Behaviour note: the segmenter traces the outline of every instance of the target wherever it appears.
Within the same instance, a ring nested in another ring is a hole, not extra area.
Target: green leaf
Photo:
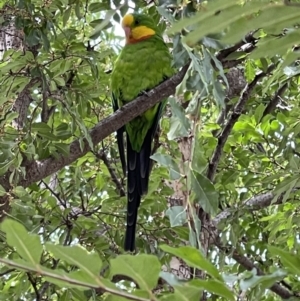
[[[63,25],[66,26],[66,24],[68,21],[70,17],[72,9],[72,6],[69,6],[65,11],[63,17]]]
[[[110,294],[109,293],[105,299],[105,301],[129,301],[127,300],[129,299],[125,298],[118,296]]]
[[[242,17],[236,22],[231,25],[226,35],[223,40],[228,43],[233,43],[242,36],[255,28],[262,28],[265,33],[277,34],[281,33],[282,29],[285,28],[292,27],[299,18],[300,14],[299,11],[281,3],[273,5],[265,5],[261,7],[259,13],[255,15]]]
[[[156,153],[150,157],[153,160],[159,163],[159,164],[168,168],[170,175],[170,179],[172,180],[176,180],[180,178],[181,176],[178,166],[178,164],[176,164],[173,158],[169,155],[158,153]]]
[[[10,159],[6,159],[5,161],[0,162],[0,175],[1,175],[5,174],[12,165],[13,165],[14,161],[12,159],[8,160]]]
[[[53,78],[54,82],[59,86],[64,87],[66,84],[65,80],[61,77],[57,77]]]
[[[179,286],[174,286],[175,292],[174,296],[179,297],[178,300],[187,301],[196,301],[200,300],[202,289],[198,287],[191,285],[189,284],[191,283],[186,283],[185,285]]]
[[[135,256],[127,255],[121,255],[116,258],[111,260],[111,267],[110,276],[119,275],[123,275],[127,276],[135,281],[141,289],[149,291],[156,287],[161,266],[159,261],[156,256],[143,254],[139,254]]]
[[[256,49],[249,55],[249,58],[253,59],[257,59],[271,57],[275,55],[281,55],[286,54],[287,50],[292,48],[297,42],[297,37],[299,37],[299,32],[297,31],[292,31],[281,38],[273,37],[274,36],[266,37],[265,37],[258,42],[257,45]]]
[[[88,9],[89,9],[90,12],[94,13],[105,10],[109,9],[109,5],[107,3],[103,2],[95,2],[90,4]]]
[[[18,186],[14,188],[13,191],[19,198],[21,198],[27,195],[28,195],[28,193],[25,189],[25,188],[21,186]]]
[[[169,272],[165,272],[161,271],[160,273],[160,277],[163,279],[172,286],[174,287],[176,285],[181,285],[179,284],[183,281],[181,280],[173,273]]]
[[[214,279],[205,280],[201,280],[197,279],[196,280],[192,280],[190,283],[190,285],[195,285],[193,286],[201,288],[204,290],[216,295],[218,295],[225,298],[227,300],[236,300],[235,297],[234,293],[222,282]]]
[[[240,288],[243,290],[247,290],[256,286],[259,285],[265,289],[269,289],[272,285],[278,281],[280,281],[284,278],[285,278],[287,273],[282,270],[277,270],[273,273],[269,275],[265,275],[259,276],[258,277],[256,269],[254,269],[250,272],[251,274],[249,278],[249,271],[246,272],[247,277],[241,279],[240,282]]]
[[[27,42],[29,46],[34,46],[38,44],[39,44],[41,35],[41,33],[40,29],[32,27],[27,27],[27,31],[25,37]]]
[[[41,122],[37,123],[32,123],[31,128],[32,131],[35,132],[36,132],[41,136],[47,139],[48,140],[57,140],[57,137],[52,133],[52,129],[45,123]]]
[[[211,15],[216,12],[212,10],[210,5],[208,5],[206,14],[205,12],[198,21],[196,29],[185,37],[184,40],[188,45],[192,45],[208,34],[220,32],[227,28],[244,17],[245,14],[249,15],[256,12],[261,9],[268,4],[257,1],[248,2],[244,5],[237,4],[237,1],[225,1],[229,3],[227,3],[222,5],[220,0],[219,1],[213,1],[213,8],[217,2],[222,6],[228,6],[223,11],[221,7],[217,9],[220,13],[214,16]],[[202,19],[210,18],[210,22]],[[211,26],[211,22],[213,22],[214,26]],[[243,36],[243,31],[239,36]],[[255,26],[259,26],[258,24]]]
[[[5,193],[7,193],[2,185],[0,185],[0,196],[3,196],[7,194]]]
[[[282,263],[284,267],[285,267],[291,272],[297,275],[300,275],[300,259],[299,254],[294,254],[290,252],[288,252],[277,247],[274,247],[269,245],[267,248],[268,248],[269,252],[273,254],[273,256],[279,256],[280,260]]]
[[[40,236],[36,235],[29,234],[23,225],[13,220],[9,219],[5,219],[1,225],[1,229],[6,233],[6,238],[7,242],[10,246],[15,248],[18,254],[25,260],[33,264],[39,264],[43,248],[40,241]]]
[[[162,295],[159,299],[159,300],[168,301],[197,301],[201,299],[202,290],[201,287],[197,287],[193,285],[189,284],[191,283],[186,281],[176,279],[176,282],[170,281],[171,274],[170,277],[163,277],[174,289],[174,293],[165,295]],[[175,277],[174,274],[173,277]]]
[[[184,137],[188,136],[190,125],[189,120],[186,118],[185,113],[182,107],[176,102],[175,98],[169,98],[169,103],[171,107],[172,112],[172,116],[170,119],[170,129],[168,135],[168,139],[170,140],[174,140],[175,138]]]
[[[46,280],[59,286],[59,287],[66,288],[64,287],[71,288],[76,288],[82,290],[86,290],[86,288],[99,287],[102,285],[102,281],[99,276],[94,275],[96,276],[90,277],[92,276],[88,274],[83,271],[77,271],[68,273],[60,270],[56,270],[54,274],[54,275],[49,276],[45,275],[45,280]]]
[[[98,20],[94,20],[89,23],[90,26],[94,28],[96,28],[98,26],[103,26],[101,25],[103,22],[107,22],[103,19],[96,19]],[[103,27],[103,29],[106,29],[112,26],[112,24],[110,21],[108,24]]]
[[[58,125],[58,126],[55,130],[55,136],[59,138],[60,139],[65,140],[71,137],[72,135],[72,134],[70,130],[69,125],[65,123],[62,123]]]
[[[61,143],[55,143],[53,144],[54,146],[56,151],[60,154],[64,156],[65,156],[69,155],[70,151],[70,146],[69,144]]]
[[[78,20],[80,20],[82,17],[81,11],[80,7],[81,9],[81,4],[79,0],[76,4],[75,9],[75,14]]]
[[[11,91],[15,91],[13,92],[18,93],[24,90],[25,86],[29,83],[30,79],[25,77],[17,77],[16,79],[15,77],[12,83],[9,87],[10,92]]]
[[[245,68],[245,72],[244,72],[247,82],[250,83],[254,79],[256,74],[255,67],[252,61],[252,60],[247,59],[249,60],[246,61]]]
[[[193,151],[192,162],[192,169],[196,171],[197,173],[201,174],[206,170],[208,163],[206,158],[202,150],[203,148],[203,147],[199,138],[196,136],[194,139]]]
[[[260,123],[264,113],[265,109],[265,105],[261,103],[256,109],[254,114],[255,120],[257,124]]]
[[[86,296],[85,296],[84,292],[81,291],[77,289],[70,289],[69,291],[72,297],[76,300],[80,301],[85,300]],[[70,298],[66,299],[69,300],[70,300]]]
[[[292,192],[292,190],[297,184],[299,180],[299,176],[297,174],[292,176],[287,176],[286,178],[282,180],[276,188],[274,192],[275,196],[272,202],[274,202],[283,194],[282,204],[283,202],[284,204],[289,197]]]
[[[168,216],[170,220],[171,227],[181,226],[185,224],[187,221],[187,216],[185,208],[182,206],[172,206],[166,210],[166,216]]]
[[[222,281],[222,277],[220,276],[218,271],[205,257],[200,251],[194,248],[186,246],[177,248],[174,248],[167,245],[161,245],[160,248],[164,251],[168,253],[172,254],[184,260],[188,266],[189,266],[202,270],[206,271],[209,275],[218,280]]]
[[[216,103],[219,107],[225,107],[224,98],[225,100],[225,93],[224,89],[222,85],[219,81],[214,81],[213,84],[214,90],[213,88],[213,93]]]
[[[226,1],[218,0],[217,1],[213,1],[209,2],[205,9],[205,11],[199,11],[194,17],[190,18],[185,18],[174,24],[173,25],[169,31],[169,32],[173,33],[181,31],[184,27],[187,27],[192,25],[196,23],[201,23],[206,22],[210,20],[211,21],[217,11],[224,11],[225,9],[229,9],[236,5],[236,0],[230,0]]]
[[[115,14],[115,11],[113,10],[108,10],[106,13],[104,20],[98,25],[96,27],[90,36],[91,39],[95,39],[98,38],[102,30],[106,29],[107,28],[111,25],[110,21],[111,17]]]
[[[213,215],[216,214],[218,207],[218,195],[214,187],[214,186],[207,178],[193,170],[190,171],[191,182],[192,194],[191,199],[194,203],[198,203],[203,209],[206,212]]]
[[[80,268],[81,271],[85,273],[92,278],[99,275],[100,270],[102,265],[102,263],[97,253],[88,253],[86,250],[79,246],[74,246],[70,247],[68,246],[54,245],[46,242],[46,249],[54,255],[58,259],[63,260],[67,262]]]
[[[108,281],[109,280],[101,279],[98,275],[93,278],[87,278],[85,273],[81,271],[71,272],[70,273],[56,269],[50,269],[42,266],[38,264],[34,264],[25,261],[21,259],[15,260],[11,260],[0,258],[0,262],[8,266],[14,267],[18,270],[34,272],[45,277],[45,280],[54,283],[63,288],[73,288],[82,290],[86,290],[88,288],[96,288],[103,287],[109,288],[111,292],[118,294],[119,290],[115,289],[115,285]],[[126,293],[122,294],[126,296]]]

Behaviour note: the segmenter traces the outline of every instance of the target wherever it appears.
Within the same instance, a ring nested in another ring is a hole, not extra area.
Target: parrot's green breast
[[[172,76],[174,72],[171,66],[171,57],[168,48],[160,36],[156,35],[139,43],[129,44],[125,46],[116,62],[114,70],[112,74],[111,84],[113,95],[117,102],[119,107],[133,100],[140,94],[153,88],[167,78]],[[152,125],[159,105],[157,104],[143,114],[137,117],[126,125],[126,128],[133,150],[140,152],[145,136]]]

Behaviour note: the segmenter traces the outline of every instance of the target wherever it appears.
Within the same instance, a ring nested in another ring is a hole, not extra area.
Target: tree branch
[[[235,248],[232,253],[232,258],[247,270],[252,271],[250,270],[256,269],[257,273],[257,275],[262,276],[266,274],[258,267],[248,258],[243,255],[239,254],[237,250]],[[296,295],[294,295],[294,294],[282,286],[278,283],[274,283],[269,289],[279,296],[284,299],[288,299]],[[217,243],[214,244],[222,251],[228,253],[228,248],[224,247],[220,242],[219,237],[217,239]]]
[[[244,201],[241,206],[242,210],[252,211],[256,211],[269,206],[272,204],[272,201],[276,195],[275,194],[271,192],[267,192],[250,198]],[[220,222],[226,219],[234,213],[235,209],[229,208],[231,209],[226,209],[217,215],[212,221],[216,227],[217,227]],[[273,204],[281,204],[284,194],[283,192],[277,199]]]
[[[182,81],[189,66],[189,64],[187,64],[175,75],[150,91],[145,95],[139,96],[133,101],[120,108],[120,109],[113,114],[99,122],[90,132],[91,139],[94,145],[98,144],[101,141],[115,131],[162,100],[174,93],[177,85]],[[70,164],[90,151],[90,147],[86,140],[82,149],[81,149],[79,140],[78,139],[70,144],[70,153],[65,156],[61,155],[55,158],[53,157],[42,160],[35,160],[26,163],[26,177],[21,178],[18,185],[25,187],[46,177],[56,172],[65,166]],[[8,180],[10,174],[6,174],[0,178],[0,184],[7,189],[10,186]]]
[[[242,40],[241,40],[232,46],[225,49],[220,50],[217,54],[216,57],[219,61],[224,61],[228,56],[242,47],[246,44],[250,43],[254,45],[255,44],[257,39],[253,36],[257,31],[257,30],[249,32]]]
[[[268,114],[274,111],[280,100],[283,94],[284,94],[288,87],[288,82],[287,82],[279,88],[265,109],[263,113],[263,115],[261,119],[267,115]]]
[[[125,192],[124,186],[123,186],[116,173],[105,153],[104,149],[102,149],[99,153],[95,153],[95,156],[101,160],[102,160],[105,165],[107,168],[111,176],[112,181],[113,181],[116,186],[117,190],[119,193],[120,197],[122,197],[126,195]]]
[[[238,253],[235,249],[232,255],[232,258],[238,262],[241,265],[248,270],[256,269],[257,273],[257,275],[259,275],[261,276],[266,274],[259,268],[250,260],[246,257]],[[294,296],[294,294],[290,292],[279,284],[277,282],[270,287],[271,292],[272,291],[284,299],[288,299]]]
[[[13,111],[15,111],[19,114],[17,118],[13,120],[13,126],[17,129],[22,129],[24,125],[27,115],[29,106],[32,101],[31,91],[30,90],[39,80],[35,78],[30,80],[30,81],[23,90],[18,96],[14,103],[13,107]]]
[[[210,237],[213,244],[217,246],[221,251],[227,253],[232,251],[232,258],[247,270],[252,270],[255,268],[257,271],[257,275],[264,276],[264,272],[258,267],[248,258],[241,254],[235,249],[230,249],[230,250],[221,243],[220,238],[220,233],[217,229],[218,224],[223,220],[228,218],[231,214],[231,211],[227,209],[222,212],[215,217],[211,222],[209,226]],[[266,207],[270,205],[275,195],[269,192],[251,198],[243,202],[244,205],[254,210],[258,210]],[[278,283],[274,283],[269,289],[281,297],[281,298],[286,299],[290,298],[295,295],[287,289],[282,286]],[[283,198],[283,194],[278,197],[275,204],[280,204]]]
[[[254,79],[251,83],[247,84],[240,96],[239,100],[235,106],[232,113],[224,127],[219,137],[218,136],[218,141],[217,146],[214,152],[210,161],[207,176],[209,180],[213,182],[218,165],[222,154],[223,148],[235,124],[238,120],[242,113],[244,107],[246,103],[250,97],[253,90],[256,86],[257,82],[270,73],[275,68],[275,64],[271,64],[268,68],[266,72],[262,72],[256,75]]]

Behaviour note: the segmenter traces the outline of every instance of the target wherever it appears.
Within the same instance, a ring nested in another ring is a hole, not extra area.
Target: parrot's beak
[[[127,26],[123,27],[125,34],[126,38],[129,39],[131,34],[131,28]]]

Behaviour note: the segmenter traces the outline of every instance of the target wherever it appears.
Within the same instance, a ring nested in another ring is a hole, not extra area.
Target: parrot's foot
[[[149,95],[147,91],[145,90],[144,90],[140,92],[139,95],[140,96],[145,96],[149,97]]]

